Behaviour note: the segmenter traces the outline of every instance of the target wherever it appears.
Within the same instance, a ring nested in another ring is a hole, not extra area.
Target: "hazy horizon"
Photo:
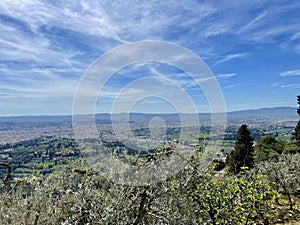
[[[271,110],[276,109],[284,108],[285,109],[293,109],[295,112],[295,116],[297,116],[297,111],[296,113],[297,107],[287,106],[281,106],[279,107],[268,107],[258,108],[246,109],[238,110],[223,112],[216,112],[216,114],[221,113],[235,113],[247,111],[257,111],[267,109]],[[72,116],[72,114],[25,114],[23,115],[0,115],[0,117],[33,117],[38,116],[36,117],[43,116]],[[170,115],[175,114],[180,114],[177,112],[140,112],[132,111],[128,113],[137,114],[147,114],[151,115],[152,114]],[[117,114],[115,115],[122,114],[129,114],[126,112],[109,113],[105,112],[96,112],[92,115],[105,114],[111,115],[113,114]],[[211,114],[211,112],[197,112],[197,114]],[[181,113],[184,114],[190,114],[188,113]],[[86,115],[84,114],[78,114],[81,115]]]

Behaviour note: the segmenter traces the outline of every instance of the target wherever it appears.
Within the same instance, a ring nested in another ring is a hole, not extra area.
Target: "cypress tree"
[[[284,153],[289,153],[291,154],[300,153],[300,120],[299,120],[295,128],[292,136],[290,142],[286,145],[284,149]],[[300,95],[298,95],[297,98],[297,102],[299,106],[297,110],[298,115],[300,116]]]
[[[300,120],[299,120],[295,128],[295,131],[293,135],[293,139],[295,140],[297,147],[298,145],[299,151],[300,153]],[[298,115],[300,116],[300,95],[298,95],[297,98],[297,102],[299,106],[297,110]]]
[[[237,174],[241,171],[241,167],[245,167],[252,168],[254,163],[254,155],[253,140],[250,135],[250,131],[248,129],[246,125],[240,125],[242,126],[238,129],[237,136],[235,144],[234,149],[229,155],[228,159],[227,160],[227,166],[229,167],[229,171]]]
[[[298,115],[300,116],[300,95],[298,95],[297,98],[297,102],[299,106],[297,110]]]

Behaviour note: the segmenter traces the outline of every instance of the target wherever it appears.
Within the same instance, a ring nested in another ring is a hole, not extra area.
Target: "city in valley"
[[[254,110],[250,110],[231,112],[226,115],[225,132],[225,140],[234,140],[234,136],[238,127],[242,124],[247,124],[251,130],[253,138],[256,140],[263,135],[270,134],[280,138],[287,139],[290,137],[298,120],[295,108],[289,107],[283,107],[279,108],[269,108]],[[74,138],[72,122],[72,116],[18,116],[13,117],[0,117],[0,144],[15,143],[21,141],[33,139],[43,136],[49,136],[70,138]],[[172,140],[174,133],[179,134],[181,123],[180,118],[178,114],[152,114],[134,113],[131,119],[128,115],[131,131],[135,134],[137,142],[143,137],[149,135],[149,122],[154,118],[161,118],[164,123],[161,125],[168,127],[164,135],[164,139]],[[106,141],[114,141],[116,138],[113,131],[112,123],[110,114],[95,114],[97,129],[101,138]],[[197,125],[199,126],[199,134],[201,134],[201,128],[208,133],[211,128],[211,115],[207,113],[199,114],[199,120]],[[190,125],[197,124],[191,118]],[[124,114],[118,116],[124,118]]]
[[[145,155],[153,153],[159,148],[174,147],[181,149],[197,152],[205,150],[209,142],[216,143],[217,149],[211,157],[220,161],[225,162],[226,157],[234,147],[238,127],[242,124],[247,124],[255,143],[260,138],[266,135],[271,135],[283,141],[288,141],[291,137],[298,119],[294,108],[288,107],[280,108],[266,108],[262,109],[231,112],[226,115],[226,124],[214,125],[219,127],[212,127],[211,115],[207,113],[198,114],[198,124],[191,119],[183,127],[179,114],[151,114],[133,113],[128,115],[120,114],[114,116],[115,121],[110,114],[96,114],[95,118],[98,137],[90,144],[81,145],[74,135],[72,120],[72,116],[42,116],[4,117],[0,118],[0,160],[16,167],[15,176],[20,176],[24,173],[30,173],[34,171],[38,173],[49,173],[54,169],[66,163],[68,160],[84,156],[91,156],[93,150],[90,145],[99,146],[110,154],[112,154],[116,157],[121,157],[125,152],[130,155]],[[125,126],[131,130],[129,132],[121,134],[115,130],[119,126]],[[85,129],[83,133],[89,133],[89,129]],[[150,121],[156,121],[154,124]],[[97,154],[96,150],[93,154]]]

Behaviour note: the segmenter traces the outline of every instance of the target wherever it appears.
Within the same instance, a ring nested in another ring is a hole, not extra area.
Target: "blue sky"
[[[157,40],[173,42],[190,50],[201,57],[215,75],[221,88],[228,111],[266,107],[289,106],[296,106],[296,95],[300,94],[300,1],[233,0],[207,1],[125,1],[67,0],[63,1],[39,0],[1,0],[0,8],[0,115],[71,114],[74,95],[81,78],[89,66],[103,54],[113,48],[121,45],[143,40]],[[135,80],[148,76],[164,77],[173,82],[190,95],[200,113],[209,111],[209,106],[202,91],[191,85],[191,79],[182,72],[158,63],[130,65],[113,76],[107,83],[96,104],[96,112],[111,112],[111,104],[121,90]],[[144,112],[175,112],[171,104],[158,98],[149,97],[136,103],[134,110]],[[126,96],[138,98],[144,94],[142,86],[138,88],[127,89]],[[162,82],[158,90],[162,91],[168,87]]]

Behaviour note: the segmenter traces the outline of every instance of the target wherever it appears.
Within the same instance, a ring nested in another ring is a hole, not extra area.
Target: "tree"
[[[284,153],[300,153],[300,120],[299,120],[295,128],[293,135],[291,139],[291,141],[286,147]],[[297,110],[298,115],[300,116],[300,95],[298,95],[297,98],[297,102],[299,106]]]
[[[297,102],[299,106],[297,110],[298,115],[300,116],[300,95],[298,95],[297,98]]]
[[[267,176],[259,174],[253,174],[247,173],[234,176],[222,176],[208,173],[200,177],[200,184],[198,184],[195,191],[189,195],[192,200],[196,203],[194,207],[196,213],[196,217],[198,220],[196,224],[210,224],[214,225],[221,224],[227,225],[232,224],[256,224],[254,220],[259,220],[265,222],[262,224],[269,224],[269,218],[274,212],[272,205],[273,198],[278,197],[277,193],[273,191]]]
[[[291,155],[289,154],[284,154],[279,157],[277,161],[273,161],[263,162],[255,166],[258,172],[262,174],[267,176],[272,185],[274,190],[280,194],[276,200],[277,204],[283,206],[287,204],[289,205],[290,210],[294,209],[295,205],[297,202],[299,194],[300,172],[300,154]]]
[[[286,154],[294,154],[299,153],[299,146],[293,141],[290,142],[285,146],[284,151],[283,153]]]
[[[240,125],[242,126],[238,129],[236,142],[235,143],[234,150],[230,152],[229,156],[227,160],[227,164],[230,172],[236,173],[236,174],[240,172],[242,167],[245,167],[252,168],[254,163],[254,159],[253,154],[254,154],[253,141],[252,137],[250,136],[250,132],[247,127],[246,125]]]
[[[261,137],[258,141],[254,147],[254,158],[256,162],[264,161],[270,159],[278,159],[278,158],[281,154],[283,152],[284,146],[285,144],[283,140],[279,140],[277,141],[274,136],[268,135],[267,136]]]
[[[294,138],[294,139],[299,148],[300,151],[300,121],[299,119],[297,126],[296,124],[294,135],[293,134]],[[298,95],[297,98],[297,102],[299,106],[297,110],[298,115],[300,116],[300,95]]]

